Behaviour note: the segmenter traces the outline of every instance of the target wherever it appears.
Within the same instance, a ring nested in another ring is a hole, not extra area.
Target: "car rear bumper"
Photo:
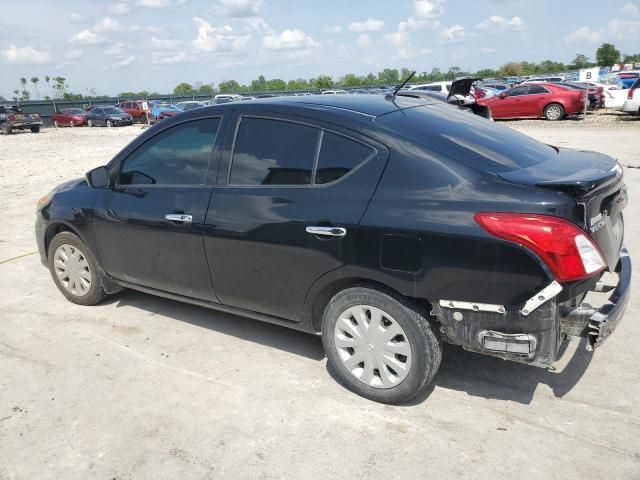
[[[23,122],[13,122],[10,124],[12,128],[17,129],[25,128],[29,128],[43,125],[43,121],[25,121]]]

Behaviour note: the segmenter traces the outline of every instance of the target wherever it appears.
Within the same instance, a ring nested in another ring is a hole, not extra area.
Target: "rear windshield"
[[[557,150],[509,128],[498,125],[491,121],[446,104],[434,104],[406,109],[378,117],[375,122],[400,135],[419,143],[438,156],[442,156],[453,159],[473,168],[493,173],[506,172],[526,168],[545,161],[556,155]]]

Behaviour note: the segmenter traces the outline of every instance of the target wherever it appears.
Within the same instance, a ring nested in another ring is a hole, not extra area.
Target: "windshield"
[[[480,170],[495,173],[506,172],[526,168],[545,161],[556,155],[557,151],[553,148],[507,127],[503,127],[483,118],[445,104],[432,104],[432,105],[409,108],[378,117],[375,122],[393,132],[419,143],[438,156],[443,156]]]
[[[104,113],[113,115],[117,114],[121,114],[124,113],[123,111],[117,108],[113,107],[108,107],[110,108],[104,108]]]

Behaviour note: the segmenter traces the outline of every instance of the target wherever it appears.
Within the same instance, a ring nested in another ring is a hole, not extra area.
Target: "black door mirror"
[[[499,98],[502,99],[506,98],[507,94],[504,92],[503,92],[499,94]]]
[[[108,188],[110,184],[109,172],[105,166],[101,166],[96,168],[89,171],[85,176],[88,184],[93,188]]]

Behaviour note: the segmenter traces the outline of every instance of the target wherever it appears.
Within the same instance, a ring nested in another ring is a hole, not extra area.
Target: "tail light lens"
[[[11,114],[7,116],[8,120],[11,121],[15,121],[15,117],[16,119],[15,115]]]
[[[636,88],[637,87],[631,87],[628,92],[627,98],[628,100],[632,100],[633,98],[634,92]]]
[[[477,213],[475,217],[476,222],[492,235],[498,238],[519,244],[529,249],[538,255],[547,265],[559,281],[573,281],[589,277],[603,270],[606,265],[601,252],[585,232],[569,221],[556,217],[544,215],[507,213]]]

